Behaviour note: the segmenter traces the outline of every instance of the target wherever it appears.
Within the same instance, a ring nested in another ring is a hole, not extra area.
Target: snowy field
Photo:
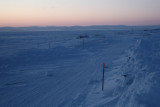
[[[0,32],[0,107],[160,107],[160,29],[151,29],[147,30],[143,29],[135,30],[101,30],[79,31],[39,31],[17,32]],[[103,63],[106,63],[105,72],[104,91],[102,91],[102,79]]]

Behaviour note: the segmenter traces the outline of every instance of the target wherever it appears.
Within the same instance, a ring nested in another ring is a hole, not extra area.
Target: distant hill
[[[45,27],[39,26],[23,27],[0,27],[0,32],[12,31],[16,32],[17,31],[67,31],[82,30],[122,30],[137,29],[160,29],[160,26],[133,26],[117,25],[96,25],[92,26],[43,26]]]

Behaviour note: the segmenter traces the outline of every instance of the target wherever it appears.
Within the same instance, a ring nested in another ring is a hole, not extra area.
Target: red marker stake
[[[102,83],[102,92],[104,89],[104,73],[105,63],[103,63],[103,70]]]

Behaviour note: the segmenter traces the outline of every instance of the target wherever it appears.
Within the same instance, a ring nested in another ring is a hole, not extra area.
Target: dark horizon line
[[[131,27],[137,27],[150,26],[160,26],[160,24],[158,25],[76,25],[66,26],[64,25],[60,26],[62,25],[56,26],[52,25],[54,26],[18,26],[20,27],[12,26],[1,26],[0,28],[23,28],[36,27],[87,27],[100,26],[109,26],[107,27],[112,26],[124,26],[128,27],[126,26]]]

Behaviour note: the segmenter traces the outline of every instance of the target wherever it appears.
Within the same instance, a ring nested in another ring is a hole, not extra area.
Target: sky
[[[28,26],[72,26],[79,25],[83,26],[94,25],[149,25],[160,25],[160,0],[0,0],[0,27],[9,26],[17,27]]]

